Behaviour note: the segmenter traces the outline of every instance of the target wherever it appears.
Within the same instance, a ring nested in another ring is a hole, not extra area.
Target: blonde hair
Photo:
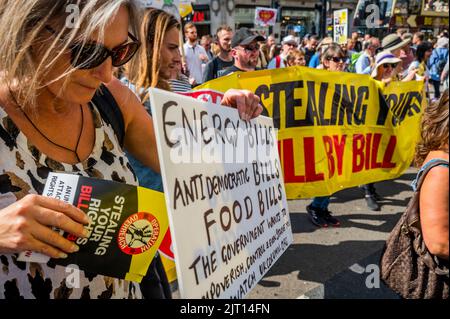
[[[15,95],[20,98],[21,104],[35,108],[37,91],[42,88],[69,75],[76,69],[71,66],[61,74],[47,83],[41,81],[73,43],[83,46],[91,40],[93,33],[97,32],[96,42],[103,43],[105,29],[123,4],[127,7],[130,17],[130,23],[135,20],[136,12],[135,0],[69,0],[65,1],[45,0],[0,0],[0,7],[0,81],[10,88],[14,88]],[[49,44],[45,46],[41,60],[35,60],[33,53],[33,46],[39,42],[48,41],[50,38]],[[56,30],[56,34],[50,34],[45,28],[50,25]],[[67,9],[76,8],[80,11],[78,16],[74,16],[72,11]],[[63,87],[67,84],[64,80]],[[72,16],[77,20],[71,20]]]
[[[291,63],[294,63],[295,59],[303,56],[304,57],[305,55],[303,51],[296,49],[292,49],[288,54],[285,59],[285,64],[289,66],[294,65]]]
[[[161,51],[165,35],[167,31],[175,27],[180,30],[180,25],[174,16],[164,11],[157,9],[151,8],[145,11],[139,31],[139,37],[142,43],[141,52],[132,59],[131,63],[127,65],[126,70],[127,75],[131,83],[135,85],[140,95],[142,102],[146,101],[149,97],[147,88],[154,87],[160,88],[166,90],[170,90],[170,86],[168,82],[160,77],[161,57]]]
[[[441,96],[439,100],[435,101],[425,108],[421,123],[421,141],[416,145],[415,162],[416,166],[421,167],[428,154],[432,151],[440,150],[444,150],[448,152],[449,132],[449,92],[447,88]]]

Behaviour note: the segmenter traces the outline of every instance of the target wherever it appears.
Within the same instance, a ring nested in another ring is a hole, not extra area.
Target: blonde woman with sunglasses
[[[49,172],[63,172],[134,184],[138,183],[124,153],[124,149],[153,169],[160,171],[152,120],[134,93],[112,76],[113,67],[120,67],[130,60],[137,51],[140,44],[130,23],[137,21],[135,0],[56,1],[52,0],[1,0],[0,5],[0,131],[0,255],[4,270],[0,278],[0,298],[124,298],[165,297],[159,286],[153,263],[149,271],[150,280],[144,280],[142,285],[94,274],[80,273],[80,287],[67,287],[65,279],[68,273],[66,267],[17,262],[17,254],[27,250],[43,253],[54,258],[66,258],[68,254],[78,250],[77,246],[50,229],[55,226],[78,237],[88,237],[84,227],[89,221],[83,211],[57,200],[40,196]],[[258,115],[262,110],[258,98],[249,92],[233,90],[227,93],[223,102],[238,108],[241,118],[248,119]],[[124,135],[120,136],[102,116],[102,109],[120,114]],[[80,13],[74,23],[68,5],[78,5]],[[106,101],[96,97],[112,97]]]

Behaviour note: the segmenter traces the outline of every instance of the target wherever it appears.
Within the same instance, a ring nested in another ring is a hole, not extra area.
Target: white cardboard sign
[[[192,98],[152,88],[150,94],[159,155],[174,251],[180,293],[182,298],[243,298],[251,291],[293,241],[288,209],[277,146],[277,142],[272,118],[260,116],[248,122],[241,120],[236,109],[199,101]]]

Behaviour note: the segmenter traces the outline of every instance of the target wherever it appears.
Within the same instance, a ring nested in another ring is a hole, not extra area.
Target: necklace
[[[78,149],[81,136],[84,129],[84,114],[82,105],[80,103],[81,121],[81,128],[79,133],[78,136],[76,145],[74,149],[69,148],[63,145],[61,145],[53,141],[44,134],[34,123],[19,104],[14,96],[11,91],[10,94],[12,97],[14,101],[26,118],[31,124],[36,131],[50,143],[58,147],[66,150],[69,151],[74,154],[78,162],[82,162],[78,154]]]

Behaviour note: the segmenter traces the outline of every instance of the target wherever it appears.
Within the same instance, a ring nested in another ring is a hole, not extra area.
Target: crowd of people
[[[57,171],[140,185],[163,191],[150,106],[148,88],[155,87],[168,91],[183,92],[203,83],[232,73],[297,66],[306,66],[332,71],[367,74],[387,85],[392,81],[424,80],[434,86],[434,99],[439,99],[441,82],[448,84],[448,34],[443,32],[435,44],[425,41],[422,33],[397,32],[380,39],[366,35],[363,39],[356,33],[343,45],[334,43],[331,38],[320,39],[314,35],[300,39],[288,34],[278,45],[274,36],[265,37],[245,28],[234,30],[228,26],[221,26],[213,37],[206,35],[199,39],[195,25],[189,22],[183,27],[172,15],[157,9],[148,9],[142,14],[137,11],[133,0],[94,0],[81,4],[79,28],[69,28],[65,23],[65,3],[40,0],[25,2],[3,0],[0,5],[0,134],[0,256],[4,270],[0,278],[0,297],[9,299],[32,298],[172,298],[160,258],[156,256],[141,284],[81,272],[81,288],[67,288],[65,284],[66,268],[61,266],[17,262],[17,253],[29,250],[38,251],[54,258],[65,258],[80,248],[50,229],[54,226],[79,237],[88,237],[83,226],[90,222],[82,211],[55,199],[40,196],[49,172]],[[231,89],[224,94],[222,104],[237,108],[242,119],[247,120],[258,116],[263,111],[258,97],[249,91]],[[316,197],[307,209],[311,222],[320,227],[339,226],[340,222],[328,210],[329,198]],[[379,210],[379,197],[373,184],[361,186],[370,209]],[[448,137],[448,130],[440,135],[440,145],[428,145],[427,152],[438,150],[437,156],[448,158],[448,145],[441,138]],[[117,117],[119,129],[104,118],[105,110]],[[448,90],[436,109],[446,108],[448,125]],[[445,212],[448,220],[448,203],[439,202],[440,221]],[[441,258],[448,258],[448,246],[435,250]],[[426,241],[433,242],[434,231],[426,231]],[[448,222],[438,230],[448,235]],[[180,43],[180,30],[185,34],[186,42]],[[431,225],[434,219],[424,218]]]
[[[204,58],[209,47],[201,48],[201,42],[196,45],[197,39],[196,26],[192,23],[188,23],[183,30],[187,41],[184,48],[191,51],[185,53],[185,74],[189,75],[189,82],[199,84],[194,75],[206,70],[203,74],[203,83],[237,71],[245,72],[266,69],[274,69],[292,66],[304,66],[332,71],[366,74],[387,85],[392,81],[424,80],[426,84],[426,91],[429,95],[429,83],[434,89],[434,97],[429,96],[431,101],[440,97],[441,82],[448,88],[448,34],[445,30],[433,42],[425,40],[425,36],[422,32],[408,33],[406,29],[399,29],[396,33],[388,34],[382,39],[367,34],[363,36],[355,31],[345,44],[335,44],[330,36],[322,39],[315,35],[307,35],[301,40],[293,35],[286,35],[278,46],[275,36],[271,35],[266,38],[247,28],[241,28],[233,32],[229,26],[221,26],[216,33],[214,42],[220,53],[210,61]],[[330,196],[316,198],[306,207],[311,220],[317,226],[324,227],[341,225],[328,209]],[[376,211],[380,210],[379,202],[382,197],[376,192],[374,184],[361,185],[369,209]]]

